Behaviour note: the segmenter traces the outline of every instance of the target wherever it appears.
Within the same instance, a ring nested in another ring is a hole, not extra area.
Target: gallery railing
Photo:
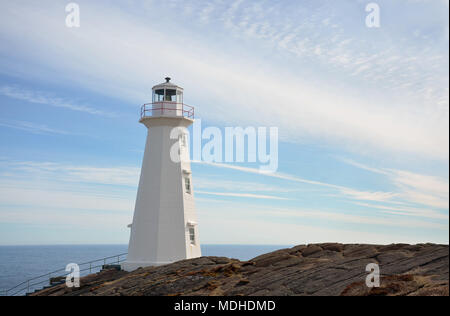
[[[145,104],[141,107],[141,119],[147,117],[166,116],[183,117],[187,118],[194,119],[194,107],[187,105],[187,104],[168,101],[160,101],[162,102],[157,102]]]

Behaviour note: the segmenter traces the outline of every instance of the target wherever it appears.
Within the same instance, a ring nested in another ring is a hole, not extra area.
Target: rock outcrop
[[[318,295],[445,295],[449,296],[449,250],[448,245],[423,244],[415,245],[397,244],[385,246],[329,243],[323,244],[302,245],[269,253],[244,262],[238,260],[221,257],[204,257],[181,261],[165,266],[143,268],[130,273],[122,271],[108,270],[82,278],[80,288],[70,288],[60,285],[38,292],[36,296],[62,295],[77,296],[97,296],[101,295],[124,296],[167,295],[171,296],[188,295],[218,295],[233,296],[238,295],[251,296]],[[367,274],[365,266],[370,263],[378,263],[382,277],[380,287],[368,288],[365,282]]]

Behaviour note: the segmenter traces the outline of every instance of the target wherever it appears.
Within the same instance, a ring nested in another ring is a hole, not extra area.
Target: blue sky
[[[201,243],[246,244],[294,244],[332,241],[362,243],[421,242],[448,243],[449,185],[449,89],[449,37],[448,1],[432,0],[380,1],[381,28],[366,28],[366,1],[240,1],[129,1],[79,1],[81,28],[66,28],[66,1],[2,1],[0,5],[0,244],[128,243],[129,234],[127,224],[131,222],[146,134],[145,126],[138,124],[140,105],[151,100],[151,87],[168,75],[185,89],[185,102],[194,106],[203,127],[250,126],[276,126],[280,130],[279,167],[276,174],[259,175],[255,164],[192,164]]]

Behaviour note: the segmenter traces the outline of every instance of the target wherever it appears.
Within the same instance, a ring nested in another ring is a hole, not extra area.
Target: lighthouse
[[[189,141],[187,129],[194,121],[194,108],[185,104],[183,100],[183,88],[172,83],[170,78],[165,78],[165,82],[152,87],[153,95],[152,103],[144,104],[141,109],[140,123],[144,124],[148,130],[137,195],[130,237],[127,260],[122,264],[122,268],[127,271],[132,271],[140,267],[155,266],[167,264],[177,261],[201,256],[195,207],[192,175],[189,157]]]

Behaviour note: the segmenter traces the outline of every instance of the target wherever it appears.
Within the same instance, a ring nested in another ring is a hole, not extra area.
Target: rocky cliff
[[[83,295],[96,296],[103,295],[126,296],[159,295],[223,295],[227,296],[236,295],[406,295],[449,295],[449,249],[447,245],[422,244],[418,245],[395,244],[386,246],[375,245],[339,244],[322,244],[302,245],[269,253],[244,262],[238,260],[221,257],[204,257],[177,262],[166,266],[145,268],[129,273],[123,271],[107,270],[82,278],[80,288],[69,289],[61,285],[38,292],[35,296],[64,295],[76,296]],[[369,288],[365,285],[366,267],[368,263],[378,263],[381,274],[381,286],[377,288]]]

